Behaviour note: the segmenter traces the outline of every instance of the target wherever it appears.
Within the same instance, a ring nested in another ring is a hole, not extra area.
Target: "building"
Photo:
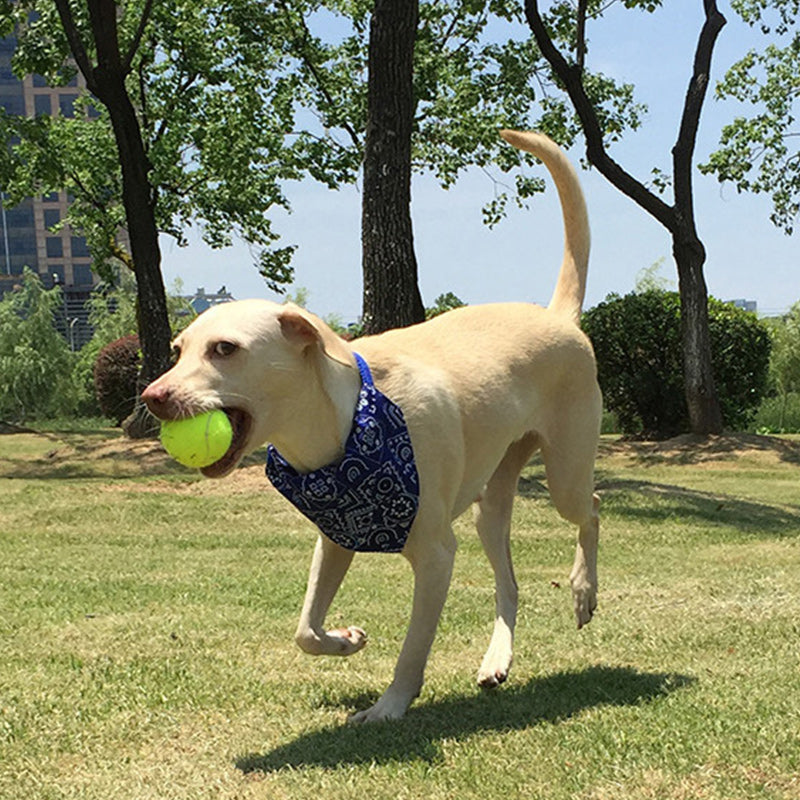
[[[757,301],[753,300],[741,299],[734,299],[729,301],[734,307],[742,309],[746,311],[756,313],[757,311]]]
[[[204,287],[198,287],[194,295],[184,297],[196,314],[199,314],[211,307],[219,304],[233,301],[234,297],[227,291],[224,285],[215,293],[207,293]]]
[[[74,235],[67,224],[54,230],[66,216],[69,200],[65,191],[29,199],[12,208],[8,207],[0,186],[0,294],[14,286],[26,266],[37,272],[46,287],[60,285],[64,294],[63,312],[56,323],[75,350],[92,337],[85,303],[97,281],[91,269],[92,262],[85,239]],[[70,116],[74,114],[74,104],[82,89],[82,78],[76,77],[67,86],[51,88],[40,75],[30,75],[21,80],[12,73],[11,62],[17,40],[13,36],[0,40],[0,103],[9,114],[32,116],[40,114]]]

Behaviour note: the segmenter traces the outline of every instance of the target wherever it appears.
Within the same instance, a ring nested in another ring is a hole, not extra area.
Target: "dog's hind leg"
[[[494,572],[496,613],[493,633],[490,643],[478,672],[478,684],[485,688],[493,688],[505,681],[509,673],[513,656],[513,641],[517,610],[518,590],[514,574],[510,546],[510,533],[512,509],[521,470],[537,447],[537,439],[532,435],[528,435],[511,445],[483,491],[476,505],[475,515],[476,525],[483,546]]]
[[[594,492],[594,465],[600,411],[599,400],[581,414],[565,415],[558,434],[542,446],[550,495],[560,515],[565,519],[579,526],[578,541],[574,563],[570,574],[575,616],[579,629],[591,620],[597,604],[597,557],[599,530],[599,498]]]
[[[305,652],[315,655],[350,655],[363,648],[367,640],[366,633],[360,628],[352,626],[345,629],[324,630],[325,618],[331,603],[352,561],[354,553],[343,548],[329,540],[323,535],[319,535],[311,565],[305,599],[295,638],[296,642]]]

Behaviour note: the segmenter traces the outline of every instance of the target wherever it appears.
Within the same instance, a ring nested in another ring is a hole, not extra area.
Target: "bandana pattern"
[[[268,447],[266,473],[275,488],[319,528],[330,539],[346,549],[359,552],[400,552],[404,547],[419,506],[419,482],[411,440],[401,409],[375,388],[369,368],[361,356],[354,353],[362,380],[352,428],[345,446],[344,456],[338,461],[308,473],[298,473],[272,445]]]

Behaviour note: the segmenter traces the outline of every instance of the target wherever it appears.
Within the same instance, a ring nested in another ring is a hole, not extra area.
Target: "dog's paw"
[[[413,697],[408,698],[390,689],[371,707],[363,711],[355,713],[348,718],[348,723],[353,725],[399,719],[404,715]]]
[[[331,640],[335,647],[333,654],[345,655],[351,655],[361,650],[367,643],[368,638],[366,632],[361,628],[354,626],[350,626],[347,628],[338,628],[327,631],[327,637]]]
[[[572,584],[575,617],[578,629],[580,629],[591,621],[595,610],[597,606],[596,587],[590,583],[578,582]]]
[[[494,653],[491,648],[485,656],[478,672],[477,681],[478,685],[484,689],[491,689],[495,688],[506,681],[510,671],[512,660],[512,655],[510,651],[502,653]]]

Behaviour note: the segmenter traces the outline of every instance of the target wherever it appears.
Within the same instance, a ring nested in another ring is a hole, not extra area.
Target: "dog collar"
[[[271,444],[267,452],[266,474],[276,489],[335,543],[349,550],[360,552],[400,552],[404,547],[419,507],[419,482],[411,440],[401,408],[375,388],[368,365],[360,355],[354,353],[362,381],[351,430],[346,443],[344,456],[336,462],[307,473],[298,473]]]

